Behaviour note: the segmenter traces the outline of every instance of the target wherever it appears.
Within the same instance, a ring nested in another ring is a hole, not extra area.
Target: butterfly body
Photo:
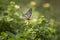
[[[31,8],[24,14],[22,15],[27,19],[25,20],[30,20],[30,18],[32,14],[32,8]]]

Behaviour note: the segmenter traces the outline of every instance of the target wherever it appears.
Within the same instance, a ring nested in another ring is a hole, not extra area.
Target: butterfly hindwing
[[[32,8],[31,8],[23,15],[25,16],[27,20],[29,20],[32,14]]]

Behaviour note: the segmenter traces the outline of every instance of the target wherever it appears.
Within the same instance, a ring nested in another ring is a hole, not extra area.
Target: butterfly
[[[30,20],[30,18],[32,14],[32,8],[31,8],[24,14],[22,15],[27,19],[25,20]]]

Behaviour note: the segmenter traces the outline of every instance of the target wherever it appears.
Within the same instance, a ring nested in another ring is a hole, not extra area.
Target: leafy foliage
[[[7,7],[4,11],[2,9],[0,12],[1,13],[0,20],[0,40],[55,40],[56,36],[56,34],[55,36],[56,30],[52,27],[50,26],[49,21],[48,23],[44,16],[42,16],[34,21],[35,20],[25,20],[22,18],[20,18],[20,15],[17,11],[16,6],[15,8],[15,3],[13,2],[11,2],[9,6],[8,4]]]

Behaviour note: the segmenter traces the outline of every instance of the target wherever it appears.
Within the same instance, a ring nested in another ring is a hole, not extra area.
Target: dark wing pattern
[[[28,21],[29,19],[30,21],[30,18],[32,14],[32,8],[30,8],[24,15]]]

